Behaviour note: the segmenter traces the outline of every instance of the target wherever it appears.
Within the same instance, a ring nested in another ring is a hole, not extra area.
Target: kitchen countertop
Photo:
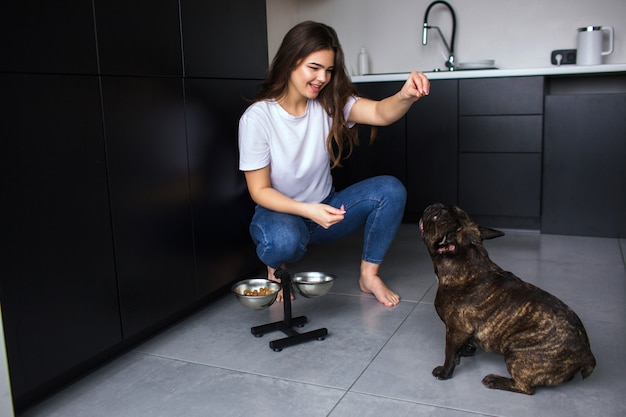
[[[572,65],[554,66],[542,68],[497,69],[475,70],[449,71],[432,71],[424,72],[430,80],[447,79],[488,78],[499,77],[538,76],[571,75],[594,74],[606,73],[626,72],[626,64],[605,64],[601,65],[582,66]],[[358,76],[351,77],[353,83],[374,82],[405,81],[410,73],[407,72],[376,74]]]

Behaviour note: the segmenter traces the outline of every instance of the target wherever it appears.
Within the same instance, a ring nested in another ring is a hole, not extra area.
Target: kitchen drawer
[[[459,152],[542,152],[542,115],[505,115],[503,116],[460,116],[459,121]]]
[[[520,77],[518,78],[501,78],[467,79],[459,80],[459,115],[493,115],[516,114],[543,114],[543,99],[544,77]]]
[[[469,153],[459,155],[459,205],[472,216],[526,217],[539,217],[540,213],[541,181],[541,154],[537,153],[528,154],[498,153]]]

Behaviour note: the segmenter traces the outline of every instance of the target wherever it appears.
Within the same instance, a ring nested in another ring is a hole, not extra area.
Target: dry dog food
[[[247,296],[262,296],[269,295],[275,292],[275,291],[269,289],[269,287],[260,287],[262,288],[251,290],[244,290],[244,295]]]

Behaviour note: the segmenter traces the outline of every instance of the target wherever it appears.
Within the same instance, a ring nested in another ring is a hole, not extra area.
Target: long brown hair
[[[354,128],[348,128],[344,114],[344,108],[347,101],[351,96],[356,96],[357,92],[350,79],[346,70],[344,54],[338,39],[336,31],[328,25],[310,21],[305,21],[293,27],[285,36],[272,62],[266,78],[261,87],[257,100],[274,99],[280,98],[286,92],[289,78],[301,61],[312,53],[322,50],[332,50],[334,54],[334,69],[330,82],[320,92],[317,98],[325,110],[332,118],[332,126],[326,141],[327,150],[331,159],[331,167],[339,166],[343,155],[349,156],[352,152],[354,146],[358,144],[358,130]]]

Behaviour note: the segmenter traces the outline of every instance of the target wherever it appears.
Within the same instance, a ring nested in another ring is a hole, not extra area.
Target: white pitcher
[[[598,65],[602,64],[602,57],[611,54],[613,51],[613,27],[609,26],[586,26],[578,29],[578,45],[576,61],[577,65]],[[605,33],[608,33],[608,50],[603,50],[603,41]]]

